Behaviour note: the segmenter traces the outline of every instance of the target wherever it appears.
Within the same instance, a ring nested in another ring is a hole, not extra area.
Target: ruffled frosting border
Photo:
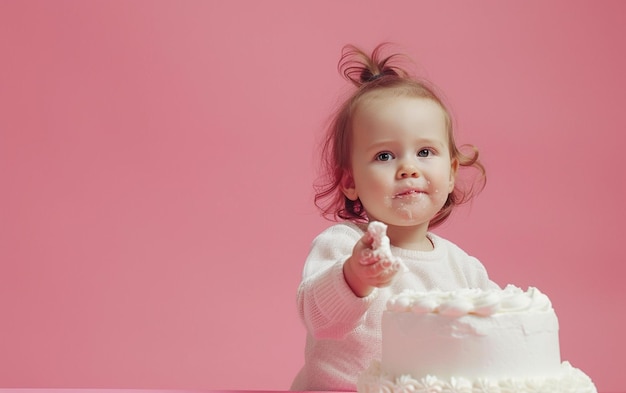
[[[416,379],[409,375],[394,377],[383,372],[378,361],[374,361],[359,377],[356,390],[360,393],[597,393],[597,389],[590,378],[583,372],[566,361],[561,363],[561,372],[553,377],[542,378],[532,377],[522,379],[518,378],[507,378],[498,380],[488,379],[479,379],[472,381],[461,377],[444,380],[430,375],[422,378]]]

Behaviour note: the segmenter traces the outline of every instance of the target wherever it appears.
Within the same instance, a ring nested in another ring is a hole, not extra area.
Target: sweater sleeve
[[[462,287],[489,289],[498,289],[499,285],[490,279],[487,271],[484,265],[475,257],[469,255],[462,249],[455,244],[448,240],[431,234],[439,246],[446,250],[445,258],[452,270],[458,272],[457,277],[457,283]]]
[[[308,330],[313,337],[320,339],[340,339],[361,324],[371,303],[377,296],[379,290],[374,290],[371,294],[363,298],[357,297],[348,286],[343,276],[343,264],[349,257],[355,244],[363,234],[356,228],[342,223],[331,227],[315,238],[305,264],[302,281],[298,289],[297,298],[298,311]]]
[[[472,286],[484,289],[500,289],[500,286],[489,278],[487,271],[483,264],[476,258],[470,256],[468,262],[468,266],[471,268],[466,271],[468,279]]]

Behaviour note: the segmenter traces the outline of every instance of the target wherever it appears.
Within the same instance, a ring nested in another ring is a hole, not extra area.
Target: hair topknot
[[[391,44],[387,43],[382,43],[375,47],[370,56],[354,45],[348,45],[344,46],[338,66],[338,70],[343,77],[358,87],[386,76],[405,77],[409,76],[405,71],[394,64],[401,56],[400,54],[394,54],[384,57],[382,52]]]

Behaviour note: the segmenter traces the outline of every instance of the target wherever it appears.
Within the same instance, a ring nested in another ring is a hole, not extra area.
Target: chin
[[[428,226],[430,221],[431,220],[417,219],[397,218],[386,222],[382,221],[384,222],[388,225],[400,227],[413,227],[424,226],[424,225]]]

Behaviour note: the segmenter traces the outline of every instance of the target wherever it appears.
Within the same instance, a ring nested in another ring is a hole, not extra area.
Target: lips
[[[418,197],[424,194],[425,194],[425,192],[421,190],[413,188],[408,188],[410,189],[404,189],[394,195],[393,198],[405,198]]]

